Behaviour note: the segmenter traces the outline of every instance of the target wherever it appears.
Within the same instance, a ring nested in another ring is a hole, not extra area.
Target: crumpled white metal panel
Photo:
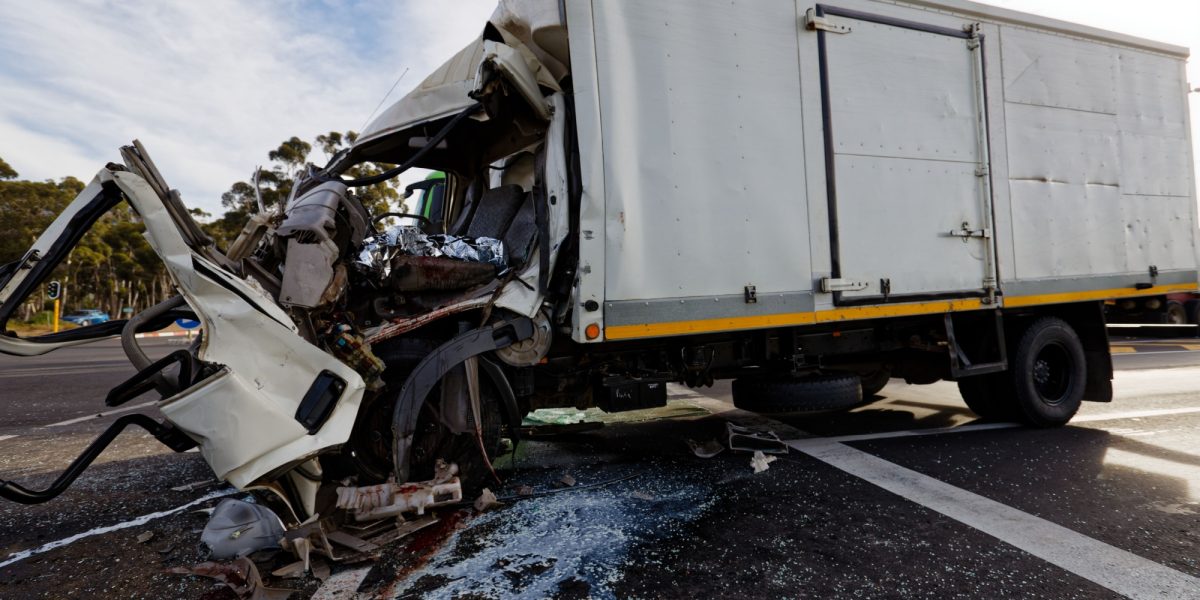
[[[1193,217],[1196,206],[1192,198],[1187,196],[1153,196],[1127,195],[1123,198],[1124,249],[1128,260],[1127,266],[1130,271],[1144,272],[1149,265],[1157,266],[1159,270],[1182,269],[1194,269],[1196,264],[1195,229]]]
[[[1016,279],[1024,280],[1114,274],[1145,274],[1152,265],[1162,270],[1195,268],[1195,214],[1182,63],[1176,58],[1011,27],[1002,27],[1005,111]]]
[[[1189,196],[1193,193],[1191,160],[1187,118],[1186,82],[1178,59],[1132,50],[1122,50],[1119,55],[1118,120],[1121,132],[1122,193],[1155,196]]]
[[[781,0],[663,0],[654,2],[593,2],[595,58],[603,133],[605,210],[605,300],[622,300],[741,294],[746,285],[755,285],[759,293],[812,289],[804,174],[804,156],[798,52],[799,17],[794,2]],[[596,229],[597,223],[584,223],[583,230]]]
[[[1120,174],[1119,133],[1116,116],[1112,115],[1034,106],[1009,104],[1007,108],[1008,144],[1016,268],[1017,277],[1023,279],[1126,272],[1126,266],[1121,242],[1122,201],[1119,185]]]
[[[1004,76],[1004,93],[1006,101],[1112,114],[1117,113],[1116,49],[1111,46],[1013,27],[1001,27],[1001,42]]]
[[[1060,184],[1017,180],[1010,183],[1014,228],[1016,271],[1020,279],[1032,279],[1122,273],[1126,271],[1122,240],[1122,198],[1117,188],[1109,186],[1092,186]]]
[[[826,36],[835,153],[977,163],[977,153],[975,84],[971,63],[973,59],[964,39],[864,21],[834,18],[854,29],[851,34]]]
[[[197,256],[188,248],[158,198],[144,180],[129,172],[115,172],[110,175],[145,222],[147,240],[161,258],[180,292],[204,325],[204,341],[197,357],[225,367],[220,373],[158,404],[165,416],[200,444],[200,451],[217,476],[240,488],[269,473],[312,456],[321,450],[347,441],[365,388],[362,379],[354,370],[300,337],[287,314],[259,290]],[[294,419],[295,411],[317,375],[325,369],[346,380],[346,387],[329,418],[312,436]],[[199,272],[194,265],[202,264],[223,281],[224,285]]]

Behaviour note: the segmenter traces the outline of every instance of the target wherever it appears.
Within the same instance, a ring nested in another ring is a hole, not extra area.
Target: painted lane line
[[[1150,409],[1138,411],[1130,411],[1114,413],[1102,413],[1093,415],[1077,416],[1071,420],[1072,424],[1077,423],[1140,418],[1197,413],[1200,413],[1200,407],[1183,407],[1179,408],[1159,409]]]
[[[795,442],[811,443],[848,442],[907,437],[925,436],[958,433],[966,433],[1002,429],[1019,428],[1021,424],[1004,422],[996,423],[982,423],[936,428],[879,432],[875,433],[857,434],[823,437],[816,437],[794,440]]]
[[[156,402],[150,401],[148,402],[99,413],[41,426],[42,427],[56,427],[68,425],[105,417],[112,415],[135,410],[147,407],[154,406]]]
[[[1018,428],[1023,426],[1017,423],[1000,422],[996,423],[977,423],[938,428],[893,431],[850,435],[793,439],[797,443],[849,442],[908,437],[912,437],[958,433],[966,433],[1002,429]],[[1200,407],[1184,407],[1167,409],[1153,409],[1081,416],[1074,417],[1070,424],[1187,414],[1200,413]]]
[[[836,442],[815,443],[806,439],[807,443],[789,444],[795,449],[908,500],[935,511],[1081,577],[1135,600],[1200,599],[1200,579],[1191,576],[1107,544],[1051,522]]]
[[[12,439],[18,437],[17,435],[0,435],[0,441],[4,441],[10,439]]]
[[[192,501],[172,509],[143,515],[132,520],[112,525],[97,528],[45,544],[39,547],[14,553],[0,564],[0,568],[10,565],[35,555],[68,545],[82,539],[111,532],[139,526],[151,521],[174,514],[204,502],[238,493],[235,488],[226,488],[211,493]]]
[[[371,569],[371,567],[360,567],[334,573],[321,584],[310,600],[347,600],[358,596],[357,590]]]

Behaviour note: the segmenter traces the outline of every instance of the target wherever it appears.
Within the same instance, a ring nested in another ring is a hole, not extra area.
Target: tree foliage
[[[94,307],[108,312],[114,318],[121,318],[126,307],[137,313],[173,294],[164,266],[143,237],[144,226],[127,204],[121,203],[98,221],[52,275],[65,284],[64,309],[70,311]],[[259,171],[257,193],[252,178],[236,182],[220,197],[224,212],[216,217],[195,208],[190,212],[223,249],[234,240],[250,216],[258,210],[258,193],[266,211],[274,213],[287,201],[297,177],[306,171],[313,160],[314,145],[293,136],[266,154],[270,163]],[[5,224],[5,235],[0,237],[0,265],[20,259],[37,238],[84,188],[86,184],[70,176],[57,181],[18,181],[18,173],[0,157],[0,221]],[[396,183],[392,181],[354,189],[350,192],[373,214],[406,210]],[[331,132],[315,137],[315,148],[324,155],[324,162],[357,139],[356,132]],[[26,302],[19,317],[27,320],[49,305],[41,291]],[[344,177],[359,178],[381,173],[382,168],[372,163],[352,167]]]
[[[7,162],[0,158],[0,180],[6,180],[18,178],[18,173]]]
[[[144,226],[126,203],[122,203],[99,219],[64,261],[57,266],[51,277],[64,283],[64,305],[67,309],[100,308],[116,318],[124,307],[141,310],[163,299],[169,289],[169,283],[162,265],[142,236]],[[85,187],[84,183],[71,176],[58,181],[0,180],[0,222],[4,223],[9,235],[0,237],[0,264],[19,260],[40,235]],[[43,291],[39,290],[22,306],[19,318],[28,319],[49,305]]]

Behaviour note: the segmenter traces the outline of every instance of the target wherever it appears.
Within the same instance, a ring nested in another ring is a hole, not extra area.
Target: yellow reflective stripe
[[[813,312],[792,313],[671,322],[609,326],[605,328],[605,338],[609,340],[664,336],[784,326],[811,324],[817,322]]]
[[[1123,288],[1037,295],[1004,297],[1003,307],[1016,307],[1045,304],[1065,303],[1092,300],[1100,300],[1116,298],[1157,295],[1175,292],[1196,291],[1197,283],[1186,283],[1155,286],[1145,289]]]
[[[616,340],[718,332],[820,323],[953,312],[991,308],[979,299],[970,298],[942,301],[861,306],[841,308],[811,312],[751,316],[611,326],[605,327],[605,340]],[[1003,307],[1015,307],[1128,297],[1157,295],[1175,292],[1195,291],[1198,287],[1196,283],[1158,285],[1147,289],[1122,288],[1051,294],[1002,297]]]
[[[644,324],[609,326],[605,328],[605,339],[613,340],[715,332],[810,324],[815,323],[940,313],[979,309],[984,307],[980,299],[960,299],[944,301],[852,307],[801,313],[792,313]]]
[[[818,311],[816,315],[816,322],[828,322],[917,315],[972,310],[977,310],[985,307],[981,299],[959,299],[941,301],[913,303],[861,306]]]

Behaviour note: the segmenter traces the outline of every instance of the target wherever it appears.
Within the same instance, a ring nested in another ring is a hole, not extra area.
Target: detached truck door
[[[957,30],[818,5],[806,18],[818,37],[833,276],[822,283],[823,291],[833,292],[836,305],[847,305],[971,296],[991,297],[996,285],[994,260],[980,36],[972,28]]]

